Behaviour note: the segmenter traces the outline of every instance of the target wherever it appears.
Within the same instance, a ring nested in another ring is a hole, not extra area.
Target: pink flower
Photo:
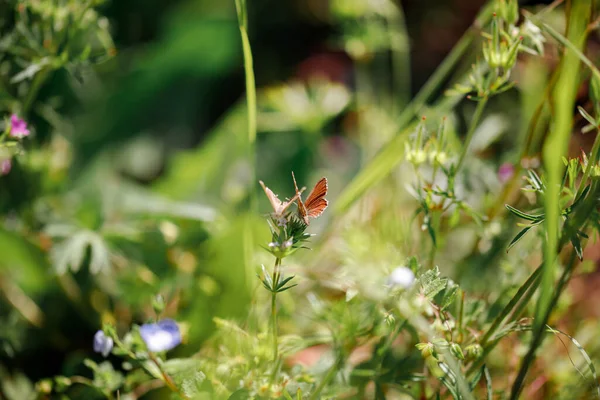
[[[1,161],[0,162],[0,175],[7,175],[10,171],[12,166],[11,161],[10,159],[5,159]]]
[[[510,163],[504,163],[499,167],[498,172],[498,178],[501,183],[506,183],[513,175],[515,171],[514,166]]]
[[[10,136],[17,138],[22,138],[27,136],[31,133],[27,127],[27,123],[24,120],[19,118],[16,114],[11,114],[11,121]]]

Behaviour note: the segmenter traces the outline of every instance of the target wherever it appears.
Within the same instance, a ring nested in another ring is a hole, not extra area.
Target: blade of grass
[[[564,166],[561,159],[567,153],[573,118],[573,111],[576,93],[579,83],[579,76],[580,58],[573,50],[574,46],[567,46],[561,65],[561,71],[556,85],[554,98],[555,120],[554,130],[550,134],[543,150],[543,156],[548,182],[545,200],[545,206],[547,238],[544,249],[545,259],[542,280],[541,294],[537,305],[535,326],[539,329],[539,320],[547,311],[554,285],[555,267],[559,236],[559,223],[560,211],[559,207],[560,191],[560,184],[563,173]],[[569,38],[581,47],[584,42],[585,29],[589,18],[589,10],[590,0],[584,0],[573,4],[570,17],[570,27]]]
[[[250,171],[250,182],[256,183],[255,150],[255,145],[257,130],[257,114],[256,89],[252,55],[248,33],[248,26],[247,7],[246,0],[235,0],[236,10],[237,14],[243,53],[245,78],[247,110],[248,128],[247,154]],[[251,282],[253,245],[253,233],[251,225],[252,218],[248,217],[244,223],[243,234],[243,243],[245,266],[245,270],[248,277],[247,282]],[[257,211],[256,191],[252,185],[249,191],[250,200],[249,205],[251,214]]]

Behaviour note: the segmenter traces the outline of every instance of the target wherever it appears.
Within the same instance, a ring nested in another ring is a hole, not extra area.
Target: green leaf
[[[47,65],[51,62],[48,58],[44,58],[39,61],[31,64],[23,70],[11,78],[10,83],[15,84],[27,79],[31,79]]]
[[[440,278],[440,272],[437,266],[432,269],[427,271],[419,277],[424,294],[427,298],[431,300],[440,292],[446,288],[447,282],[447,278]]]
[[[493,393],[492,384],[492,380],[490,375],[489,370],[485,364],[484,364],[482,368],[486,380],[486,384],[487,400],[492,400]]]
[[[580,260],[583,260],[583,251],[580,240],[579,239],[577,235],[575,233],[570,239],[570,240],[577,255]]]
[[[443,299],[440,306],[441,310],[444,310],[450,306],[454,301],[456,297],[459,287],[458,285],[454,284],[451,287],[449,283],[444,294]]]
[[[584,359],[592,375],[592,381],[595,388],[596,395],[600,400],[600,383],[598,380],[596,369],[593,362],[588,354],[583,347],[575,338],[560,330],[551,327],[546,324],[547,331],[554,334],[558,337],[557,333],[566,336],[576,347]],[[572,360],[571,361],[572,364],[581,376],[585,379],[585,375],[579,370]]]
[[[595,119],[588,113],[587,112],[583,107],[579,106],[577,107],[580,114],[592,125],[597,125],[597,123]]]
[[[544,214],[540,214],[536,215],[528,214],[517,209],[507,204],[505,206],[510,212],[523,219],[528,220],[534,222],[539,222],[543,220],[545,216]]]
[[[529,169],[528,171],[527,171],[532,185],[535,189],[539,191],[543,191],[545,188],[545,186],[543,182],[534,170]]]
[[[516,235],[510,243],[507,248],[507,251],[509,251],[518,241],[524,237],[524,235],[534,226],[527,226]]]

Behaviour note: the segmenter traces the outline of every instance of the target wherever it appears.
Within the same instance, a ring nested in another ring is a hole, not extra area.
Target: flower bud
[[[165,307],[165,303],[164,299],[162,295],[158,294],[154,298],[152,302],[152,306],[156,314],[159,315],[164,311]]]
[[[416,344],[417,349],[419,349],[423,358],[427,358],[433,356],[435,351],[434,345],[432,343],[428,342],[429,343],[420,343]]]
[[[505,21],[511,25],[515,25],[519,18],[519,13],[518,4],[517,0],[498,0],[496,8],[497,10],[497,14]]]
[[[457,343],[451,343],[450,348],[451,353],[457,358],[460,360],[464,360],[465,358],[461,348]]]
[[[478,343],[467,346],[465,349],[466,355],[467,353],[467,358],[471,360],[478,359],[483,353],[483,349]]]

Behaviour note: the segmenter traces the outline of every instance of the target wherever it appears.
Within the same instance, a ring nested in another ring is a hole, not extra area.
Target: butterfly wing
[[[307,198],[304,204],[306,211],[306,215],[315,218],[321,215],[328,205],[328,201],[324,198],[327,194],[328,190],[328,183],[325,177],[319,180]]]
[[[259,181],[260,184],[265,192],[266,195],[271,204],[272,208],[273,208],[275,213],[278,214],[282,211],[283,205],[282,201],[275,195],[273,191],[268,188],[263,182],[264,181]]]
[[[304,203],[303,203],[300,195],[301,191],[298,188],[294,173],[292,171],[292,175],[296,193],[298,197],[297,199],[298,211],[303,220],[308,224],[308,219],[307,210]]]

